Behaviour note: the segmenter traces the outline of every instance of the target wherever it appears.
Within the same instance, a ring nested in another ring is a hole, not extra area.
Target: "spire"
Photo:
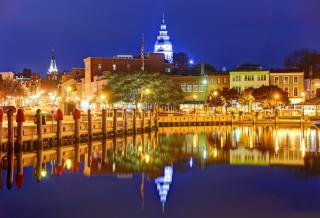
[[[51,79],[55,79],[57,78],[58,70],[56,62],[55,51],[53,48],[51,51],[51,59],[50,66],[47,73],[49,75]]]
[[[165,21],[165,12],[163,10],[163,17],[162,22],[164,25]]]
[[[141,58],[142,62],[141,69],[143,72],[145,69],[145,62],[144,47],[144,34],[142,34],[142,38],[141,51]]]

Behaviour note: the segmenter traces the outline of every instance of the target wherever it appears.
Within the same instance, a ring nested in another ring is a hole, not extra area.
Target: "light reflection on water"
[[[176,171],[180,173],[188,173],[188,169],[199,168],[205,171],[208,166],[232,165],[243,166],[263,166],[286,167],[290,170],[295,169],[298,174],[302,175],[317,176],[320,172],[320,141],[319,130],[310,128],[250,127],[246,126],[218,126],[216,127],[194,127],[160,128],[159,132],[106,140],[101,142],[97,142],[52,148],[36,149],[16,155],[16,159],[23,157],[24,167],[18,165],[19,161],[15,161],[15,170],[8,168],[8,158],[2,153],[3,165],[1,176],[1,185],[6,181],[9,188],[15,183],[17,187],[28,188],[32,176],[38,182],[46,181],[58,176],[68,176],[72,172],[87,177],[95,178],[107,175],[112,175],[119,179],[132,179],[139,174],[140,182],[139,190],[142,201],[140,208],[144,208],[144,201],[145,179],[153,181],[157,191],[158,197],[163,209],[169,195]],[[27,168],[32,168],[33,176],[23,175]]]

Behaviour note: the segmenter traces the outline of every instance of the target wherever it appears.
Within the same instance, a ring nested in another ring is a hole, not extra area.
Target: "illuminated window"
[[[293,87],[293,95],[294,97],[298,97],[298,87]]]
[[[102,64],[98,64],[98,69],[99,71],[102,70]]]
[[[198,92],[199,90],[199,86],[196,82],[193,86],[193,92]]]
[[[187,92],[192,92],[192,84],[187,84]]]
[[[219,77],[217,80],[217,84],[220,84],[221,83],[221,79]]]
[[[181,88],[183,92],[184,92],[188,91],[186,89],[187,86],[186,83],[182,83],[184,84],[181,84]]]
[[[112,67],[113,71],[116,71],[116,64],[113,64]]]
[[[223,83],[226,84],[227,82],[227,78],[223,78]]]
[[[241,81],[241,76],[237,75],[238,76],[233,77],[233,81]]]
[[[205,90],[205,85],[200,84],[199,87],[199,92],[204,92]]]

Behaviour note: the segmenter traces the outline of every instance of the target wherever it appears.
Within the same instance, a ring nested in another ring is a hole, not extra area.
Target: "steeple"
[[[50,66],[47,73],[48,74],[48,78],[52,80],[57,80],[58,70],[56,62],[55,54],[55,50],[53,49],[52,48],[51,55],[51,61]]]
[[[163,15],[162,22],[160,28],[159,35],[157,36],[157,40],[154,47],[154,52],[156,53],[160,53],[164,54],[166,60],[170,63],[172,63],[173,59],[173,48],[172,44],[168,35],[167,27],[165,21],[165,15],[163,11]]]

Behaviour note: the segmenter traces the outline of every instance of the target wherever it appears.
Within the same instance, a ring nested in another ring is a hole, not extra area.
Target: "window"
[[[241,76],[238,75],[233,77],[233,81],[241,81]]]
[[[260,81],[266,81],[267,79],[266,75],[258,75],[257,80]]]
[[[221,83],[221,79],[219,77],[217,80],[217,84],[220,84]]]
[[[289,93],[289,88],[288,87],[284,87],[283,91],[284,89],[284,93],[285,92]]]
[[[192,84],[188,84],[187,87],[187,92],[192,92]]]
[[[205,90],[205,85],[200,84],[199,87],[199,92],[204,92]]]
[[[211,83],[213,86],[214,82],[214,79],[211,79]]]
[[[171,73],[171,68],[170,67],[166,67],[165,70],[166,73]]]
[[[112,66],[112,70],[115,71],[116,71],[116,64],[113,64]]]
[[[284,78],[284,84],[288,84],[289,82],[289,78],[290,77],[286,76]]]
[[[227,82],[227,78],[223,78],[223,83],[226,84]]]
[[[198,92],[199,90],[199,85],[196,83],[194,83],[193,86],[193,92]]]
[[[98,64],[98,70],[101,71],[102,69],[102,64]]]
[[[245,75],[245,81],[254,81],[254,75]]]
[[[184,92],[188,91],[186,89],[187,86],[186,83],[182,83],[184,84],[181,84],[181,90]]]
[[[298,97],[298,87],[293,87],[293,95],[294,97]]]
[[[298,76],[294,76],[293,79],[293,83],[298,84],[296,83],[300,83],[299,82]]]
[[[280,77],[276,76],[274,78],[274,84],[279,84],[279,78]]]

